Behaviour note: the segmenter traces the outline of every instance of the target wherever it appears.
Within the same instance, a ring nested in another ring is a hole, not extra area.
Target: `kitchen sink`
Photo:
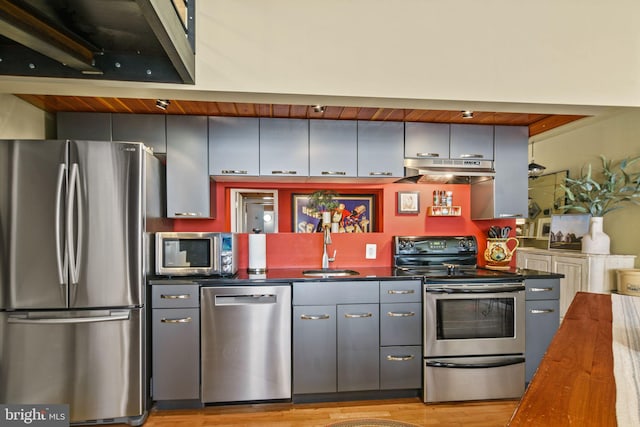
[[[320,276],[325,277],[344,276],[348,276],[359,275],[359,272],[353,270],[343,269],[315,269],[311,270],[303,270],[302,274],[305,276]]]

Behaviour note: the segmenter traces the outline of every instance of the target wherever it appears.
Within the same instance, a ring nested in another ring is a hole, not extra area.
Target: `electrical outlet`
[[[365,258],[368,259],[376,259],[377,251],[377,245],[375,244],[366,244],[366,249]]]

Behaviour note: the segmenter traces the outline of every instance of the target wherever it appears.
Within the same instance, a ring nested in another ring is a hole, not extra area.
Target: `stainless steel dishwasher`
[[[257,286],[253,285],[208,287],[201,287],[201,398],[204,403],[291,399],[291,288],[289,283],[268,286]]]

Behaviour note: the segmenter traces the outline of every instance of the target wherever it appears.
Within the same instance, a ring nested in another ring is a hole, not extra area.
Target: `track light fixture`
[[[462,114],[462,118],[465,119],[469,119],[473,118],[473,111],[466,110],[461,112]]]
[[[528,165],[528,175],[530,179],[534,179],[541,175],[547,167],[534,162],[534,144],[532,141],[531,148],[531,154],[532,160]]]
[[[156,102],[156,107],[162,110],[166,110],[170,104],[171,101],[166,99],[157,99]]]
[[[319,113],[324,113],[325,111],[325,106],[319,105],[314,105],[313,108],[314,112]]]

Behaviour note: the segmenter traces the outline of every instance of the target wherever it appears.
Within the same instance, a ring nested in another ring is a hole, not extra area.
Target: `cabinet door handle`
[[[386,314],[390,317],[410,317],[415,315],[415,312],[389,312]]]
[[[275,174],[287,174],[292,175],[297,174],[297,171],[293,170],[287,170],[289,171],[281,170],[274,170],[270,173]]]
[[[497,215],[501,218],[516,218],[523,217],[523,214],[519,213],[513,214],[505,213],[504,213]]]
[[[484,155],[480,154],[462,154],[458,157],[461,158],[484,158]]]
[[[224,174],[248,174],[248,171],[246,170],[221,170],[221,173]]]
[[[439,153],[416,153],[416,156],[419,157],[439,157]]]
[[[161,323],[188,323],[192,322],[192,318],[190,317],[185,317],[187,318],[171,319],[163,318],[161,319]]]
[[[532,314],[547,314],[555,312],[555,310],[553,309],[531,309],[530,312]]]
[[[173,295],[165,294],[161,294],[160,298],[163,299],[187,299],[191,297],[191,295],[189,294],[181,294]]]
[[[388,171],[386,172],[369,172],[369,175],[372,176],[392,176],[392,172],[388,172]]]
[[[539,288],[533,287],[529,289],[532,292],[548,292],[553,291],[553,288],[549,287],[543,288]]]
[[[365,318],[372,317],[372,313],[346,313],[345,316],[345,318]]]
[[[412,360],[416,357],[412,355],[389,355],[385,357],[387,358],[386,359],[390,361],[407,361]]]
[[[324,175],[338,175],[342,176],[346,175],[346,172],[342,171],[322,171],[321,174]]]
[[[190,212],[177,212],[173,214],[175,215],[173,216],[182,216],[197,217],[202,215],[200,213]]]
[[[389,289],[388,294],[412,294],[416,292],[413,290],[390,290]]]
[[[299,317],[303,320],[326,320],[330,318],[331,317],[327,314],[317,315],[309,315],[303,314]]]

